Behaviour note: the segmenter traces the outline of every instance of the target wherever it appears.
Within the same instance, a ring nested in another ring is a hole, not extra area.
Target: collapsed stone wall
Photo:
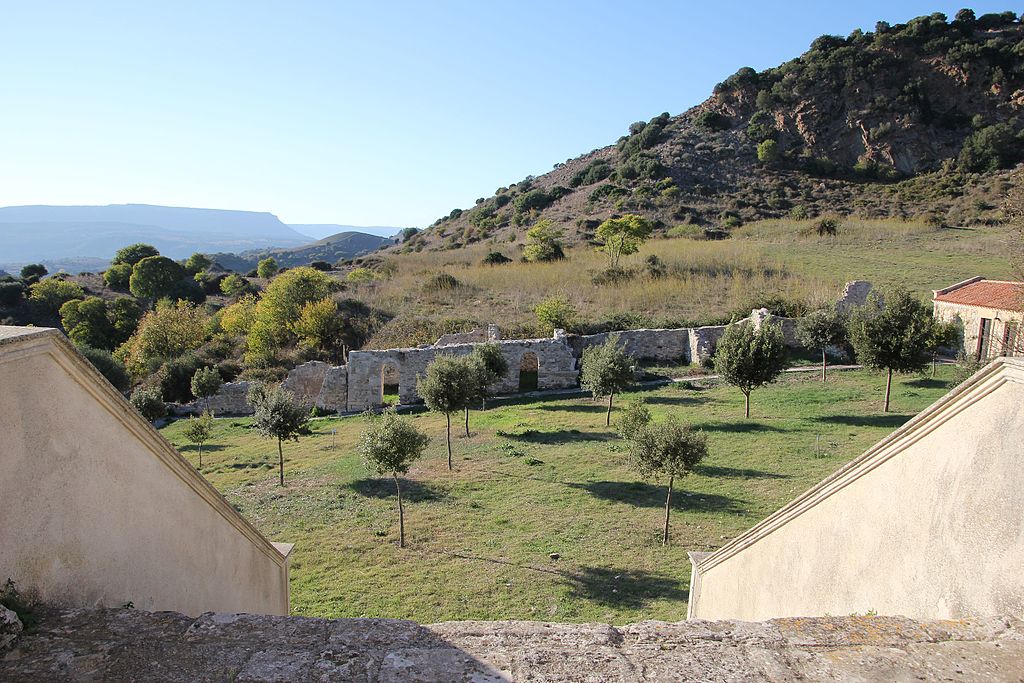
[[[692,328],[627,330],[589,335],[567,335],[560,329],[550,338],[526,340],[502,340],[497,324],[463,333],[444,335],[432,346],[350,352],[347,365],[335,366],[319,361],[310,361],[291,370],[282,384],[306,407],[338,412],[357,411],[380,408],[383,404],[384,386],[397,384],[400,404],[420,403],[416,388],[417,381],[438,354],[459,356],[471,353],[476,344],[491,342],[498,344],[509,366],[508,374],[490,388],[493,393],[511,393],[520,390],[520,371],[536,369],[538,390],[570,388],[578,384],[578,361],[584,350],[615,336],[626,352],[637,360],[672,361],[701,365],[714,354],[715,347],[729,325]],[[210,407],[217,414],[241,415],[253,412],[245,398],[249,385],[248,381],[224,384],[219,394],[211,398]],[[766,323],[779,324],[787,347],[800,348],[795,332],[799,319],[773,316],[765,309],[753,310],[749,317],[731,324],[759,326]],[[837,307],[842,308],[862,304],[872,286],[863,280],[847,283]],[[197,413],[205,407],[205,401],[172,407],[177,414]]]
[[[436,346],[370,351],[351,351],[348,360],[348,410],[357,411],[381,407],[383,391],[383,375],[387,367],[398,369],[399,401],[404,404],[420,402],[415,388],[418,378],[425,374],[427,366],[439,355],[465,356],[472,352],[475,344],[457,344],[440,347]],[[575,387],[577,382],[576,357],[562,335],[548,339],[518,340],[503,340],[497,342],[509,367],[508,373],[490,388],[495,393],[510,393],[519,389],[520,371],[525,361],[530,362],[535,356],[538,367],[538,390]]]

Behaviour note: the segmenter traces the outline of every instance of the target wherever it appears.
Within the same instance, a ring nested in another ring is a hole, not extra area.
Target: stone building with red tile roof
[[[963,329],[963,351],[968,355],[980,359],[990,359],[997,356],[1024,356],[1024,282],[989,280],[979,276],[933,292],[933,308],[936,319],[956,322]]]

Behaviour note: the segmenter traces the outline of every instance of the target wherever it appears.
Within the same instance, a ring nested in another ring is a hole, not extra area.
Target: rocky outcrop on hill
[[[136,610],[81,610],[44,611],[37,626],[0,655],[0,681],[142,681],[176,683],[199,681],[273,682],[554,681],[771,681],[902,680],[1017,681],[1024,666],[1024,622],[1014,618],[948,622],[917,622],[898,617],[790,618],[758,623],[696,621],[672,623],[650,621],[619,627],[603,624],[561,624],[530,622],[452,622],[430,625],[390,619],[324,619],[207,613],[195,619],[171,612],[149,613]]]

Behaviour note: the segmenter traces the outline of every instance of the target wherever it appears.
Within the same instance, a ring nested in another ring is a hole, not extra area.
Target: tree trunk
[[[937,357],[937,353],[933,353],[932,362],[931,373],[931,377],[935,379],[936,373]]]
[[[893,372],[892,369],[888,369],[887,374],[887,378],[884,402],[883,412],[887,413],[889,411],[890,401],[891,388],[892,376]]]
[[[282,442],[280,438],[278,438],[279,462],[280,486],[285,486],[284,477],[283,454],[282,446]]]
[[[448,460],[448,468],[451,472],[452,468],[452,453],[450,431],[450,414],[446,412],[446,437]]]
[[[405,548],[404,523],[404,512],[401,489],[397,473],[392,473],[395,481],[398,500],[400,533],[399,548]]]
[[[465,435],[468,439],[470,437],[469,422],[469,409],[468,405],[464,408],[465,414]]]
[[[821,381],[824,382],[826,381],[826,372],[827,362],[825,349],[823,346],[822,351],[822,364]]]
[[[198,443],[199,452],[198,450],[199,465],[200,470],[202,466],[202,447],[203,447],[202,443]]]
[[[607,411],[606,416],[606,426],[610,426],[610,419],[612,408],[612,403],[614,394],[609,394],[608,401]]]
[[[750,391],[744,391],[745,401],[745,418],[749,418],[750,414]]]
[[[669,539],[669,525],[671,506],[674,478],[673,474],[669,479],[667,496],[665,506],[665,517],[663,533],[663,539],[662,544],[667,546]]]

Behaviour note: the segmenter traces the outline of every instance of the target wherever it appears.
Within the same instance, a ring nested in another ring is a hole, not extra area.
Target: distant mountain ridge
[[[324,261],[333,265],[339,261],[367,254],[394,243],[394,239],[358,232],[348,231],[332,235],[307,245],[288,249],[283,248],[247,251],[239,254],[240,257],[254,264],[263,258],[272,257],[283,267],[292,267],[306,265],[315,261]]]
[[[75,259],[109,259],[117,249],[135,242],[150,243],[170,258],[184,258],[195,252],[240,251],[265,248],[299,246],[312,240],[283,223],[273,213],[137,204],[98,206],[49,206],[45,205],[0,207],[0,266],[34,261],[53,261]]]
[[[390,237],[398,234],[405,228],[393,226],[364,226],[333,224],[293,224],[288,225],[301,234],[307,235],[314,239],[324,239],[344,233],[355,232],[385,237]]]

